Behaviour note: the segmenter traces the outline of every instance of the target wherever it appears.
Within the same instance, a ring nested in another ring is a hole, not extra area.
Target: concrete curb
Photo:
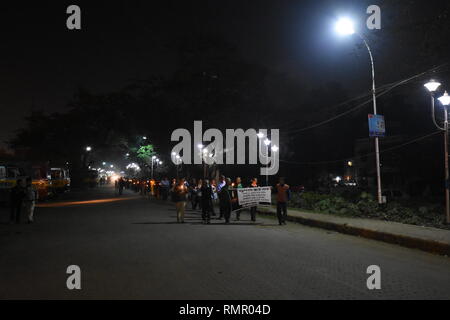
[[[441,255],[450,256],[450,244],[441,242],[424,239],[389,233],[357,227],[325,221],[296,216],[288,216],[288,221],[296,222],[304,225],[330,230],[349,235],[358,236],[366,238],[385,242],[432,253]],[[258,213],[264,215],[276,216],[276,212],[258,210]]]

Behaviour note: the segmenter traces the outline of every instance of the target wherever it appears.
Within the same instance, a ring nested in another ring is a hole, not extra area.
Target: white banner
[[[241,188],[237,189],[238,198],[238,202],[240,206],[245,207],[249,207],[258,205],[260,203],[271,204],[271,187],[255,187],[253,188]]]

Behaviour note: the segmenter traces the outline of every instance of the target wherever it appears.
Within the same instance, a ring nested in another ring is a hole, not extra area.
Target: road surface
[[[8,211],[4,208],[0,210],[0,299],[265,299],[450,299],[450,258],[379,242],[308,227],[293,223],[280,227],[274,219],[258,217],[257,223],[250,222],[248,213],[244,213],[241,221],[226,225],[215,219],[211,225],[202,225],[199,212],[187,211],[186,224],[177,224],[175,210],[171,203],[151,201],[129,191],[118,201],[111,187],[73,192],[36,208],[36,222],[32,224],[7,225]],[[377,264],[381,270],[381,290],[368,290],[366,267]],[[72,264],[81,268],[81,290],[67,290],[67,268]]]

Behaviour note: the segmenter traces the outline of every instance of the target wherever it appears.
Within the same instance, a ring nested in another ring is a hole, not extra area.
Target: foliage
[[[137,157],[142,160],[146,163],[150,163],[151,157],[155,154],[153,145],[148,145],[142,146],[138,149],[137,153]]]
[[[413,205],[409,206],[393,201],[384,206],[379,206],[377,202],[372,195],[366,192],[360,192],[357,198],[353,193],[349,194],[345,193],[348,197],[346,198],[338,193],[332,193],[324,194],[312,192],[306,192],[301,194],[297,193],[292,194],[290,206],[294,207],[309,210],[320,213],[324,213],[359,218],[367,218],[398,222],[408,224],[436,227],[446,229],[450,228],[444,224],[444,216],[442,207],[438,205]]]

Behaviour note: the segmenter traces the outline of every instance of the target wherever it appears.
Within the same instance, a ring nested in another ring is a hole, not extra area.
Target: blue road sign
[[[368,116],[369,130],[369,136],[372,137],[384,137],[386,132],[385,127],[385,123],[384,116],[380,115],[376,114],[378,115],[369,114]]]

